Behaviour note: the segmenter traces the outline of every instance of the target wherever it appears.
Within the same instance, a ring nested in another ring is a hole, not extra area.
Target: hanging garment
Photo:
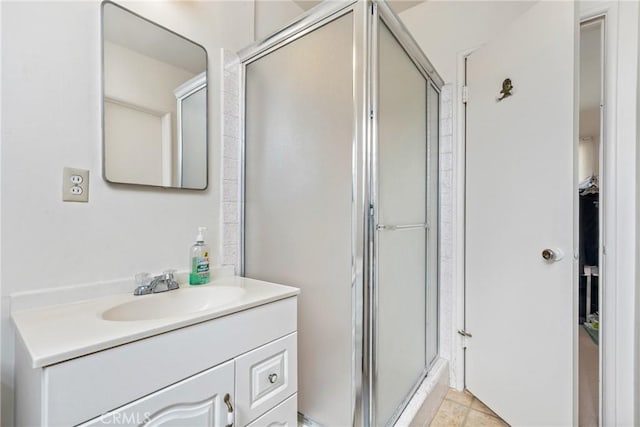
[[[582,271],[584,265],[597,266],[599,262],[599,193],[589,193],[580,195],[579,200],[579,251],[580,271]]]

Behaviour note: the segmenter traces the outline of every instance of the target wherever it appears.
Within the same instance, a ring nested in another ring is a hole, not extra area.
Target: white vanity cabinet
[[[235,427],[273,425],[295,427],[297,418],[297,296],[275,301],[61,362],[34,368],[27,345],[19,341],[16,350],[16,425],[21,426],[87,426],[122,425],[215,427],[231,425]]]

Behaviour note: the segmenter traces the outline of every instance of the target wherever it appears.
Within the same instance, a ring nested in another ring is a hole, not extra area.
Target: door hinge
[[[462,87],[462,100],[463,104],[467,104],[468,102],[469,91],[468,90],[468,85],[467,87],[466,85]]]
[[[461,342],[463,350],[464,348],[465,350],[468,346],[468,341],[472,336],[472,334],[465,330],[458,330],[457,333],[462,336]]]

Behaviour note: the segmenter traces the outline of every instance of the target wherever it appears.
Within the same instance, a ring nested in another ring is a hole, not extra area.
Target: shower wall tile
[[[452,84],[443,85],[441,92],[440,117],[440,163],[439,167],[440,191],[440,317],[440,348],[440,356],[447,360],[452,360],[452,332],[454,309],[454,282],[453,278],[454,266],[453,252],[454,234],[453,228],[455,211],[453,204],[453,152],[452,148],[453,136],[453,117]]]
[[[224,117],[229,118],[238,118],[240,109],[239,106],[239,97],[234,94],[236,93],[228,92],[223,92],[227,95],[228,94],[229,96],[225,96],[223,107],[223,113]]]
[[[228,108],[223,115],[223,134],[225,137],[229,137],[233,139],[237,139],[239,135],[239,117],[236,115],[229,114],[229,111],[236,112]],[[236,94],[231,94],[227,92],[223,92],[223,96],[226,98],[239,96]],[[239,108],[238,111],[239,114]]]
[[[237,238],[240,234],[240,224],[227,223],[223,231],[223,241],[228,242],[227,244],[232,246],[235,245],[238,239]]]
[[[223,202],[222,204],[223,210],[222,208],[223,218],[223,224],[228,225],[239,225],[239,203],[235,202]],[[224,228],[223,229],[223,235],[225,235]],[[226,243],[235,243],[233,242],[223,242]]]
[[[240,147],[240,141],[237,137],[233,136],[229,136],[225,135],[223,138],[223,148],[222,152],[224,158],[227,158],[231,160],[235,160],[239,167]]]
[[[442,107],[440,114],[441,119],[451,119],[452,117],[452,107],[451,109],[452,104],[451,100],[446,100],[442,99],[441,104],[441,109]]]
[[[233,157],[228,157],[224,158],[223,165],[223,179],[235,180],[237,181],[239,177],[239,160],[236,155]]]
[[[452,119],[451,117],[447,118],[442,117],[441,120],[441,134],[449,136],[453,135],[452,134]]]
[[[224,179],[223,182],[223,202],[239,202],[239,184],[237,180],[231,179]]]
[[[441,103],[444,103],[451,102],[452,96],[451,84],[448,84],[444,85],[441,91]]]
[[[452,153],[450,152],[445,152],[441,150],[440,157],[440,170],[443,171],[451,171],[452,169]]]
[[[235,72],[235,70],[231,69],[231,66],[236,66],[237,58],[232,52],[225,51],[225,65],[227,64],[231,65],[229,68],[225,67],[223,73],[224,81],[228,84],[224,87],[224,91],[232,95],[239,95],[239,73]]]
[[[222,116],[222,193],[222,265],[233,267],[235,274],[239,274],[240,259],[240,160],[240,64],[238,56],[232,52],[223,49],[222,93],[223,97]]]
[[[240,253],[239,248],[239,244],[224,244],[223,247],[223,251],[222,264],[226,266],[232,266],[237,266],[239,262],[239,255]],[[238,269],[235,267],[234,273],[238,275]]]

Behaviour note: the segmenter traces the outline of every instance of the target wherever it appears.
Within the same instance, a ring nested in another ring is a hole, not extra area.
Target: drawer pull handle
[[[268,379],[271,384],[275,384],[277,382],[278,376],[276,373],[271,373],[268,377]]]
[[[227,415],[227,423],[226,427],[233,427],[234,421],[234,411],[233,407],[231,403],[231,398],[229,394],[227,392],[224,397],[224,403],[226,404],[228,412]]]

